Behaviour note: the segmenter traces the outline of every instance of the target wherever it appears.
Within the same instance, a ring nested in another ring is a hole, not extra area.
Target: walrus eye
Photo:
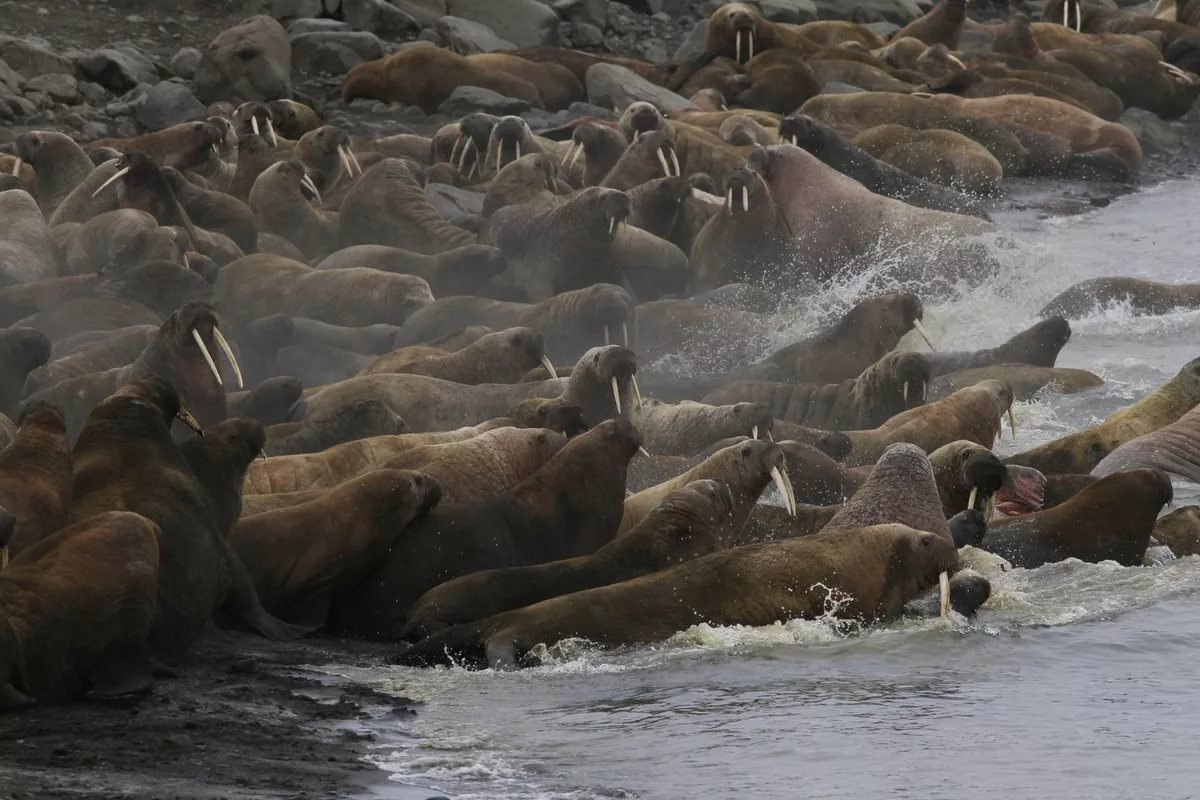
[[[928,548],[932,546],[934,537],[928,534],[921,538],[921,543],[922,547]]]
[[[749,457],[751,454],[751,448],[748,446],[744,446],[741,451],[741,455],[744,457]]]
[[[259,50],[255,48],[244,48],[236,52],[236,57],[244,61],[249,61],[259,56]]]

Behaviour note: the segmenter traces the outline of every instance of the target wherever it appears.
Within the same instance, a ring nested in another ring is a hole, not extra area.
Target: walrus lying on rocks
[[[419,361],[394,365],[385,354],[359,372],[364,375],[385,373],[425,375],[459,383],[474,385],[486,383],[513,383],[521,380],[525,373],[539,365],[545,366],[551,378],[558,378],[546,353],[542,334],[531,328],[512,328],[485,335],[466,347],[442,357],[433,357]]]

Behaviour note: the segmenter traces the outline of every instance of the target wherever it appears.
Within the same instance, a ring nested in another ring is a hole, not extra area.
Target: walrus
[[[32,196],[22,189],[0,191],[0,212],[6,223],[0,231],[0,282],[5,285],[30,281],[46,280],[57,276],[57,260],[50,234],[43,218],[43,213]]]
[[[1006,458],[1005,463],[1035,468],[1045,474],[1088,474],[1109,454],[1125,443],[1173,423],[1200,402],[1200,357],[1187,363],[1176,375],[1154,391],[1133,404],[1111,414],[1104,422]]]
[[[412,523],[438,505],[441,498],[439,483],[428,476],[414,472],[384,469],[375,471],[322,493],[317,500],[244,518],[235,526],[230,539],[233,549],[244,564],[266,609],[281,619],[309,628],[325,624],[335,596],[356,586]]]
[[[1162,517],[1156,522],[1152,534],[1153,539],[1169,547],[1176,556],[1200,555],[1200,506],[1188,505],[1177,509]]]
[[[728,384],[705,396],[703,402],[713,404],[744,402],[762,403],[772,416],[810,427],[831,430],[860,430],[878,427],[894,416],[924,403],[930,379],[930,370],[924,356],[917,353],[895,351],[886,355],[855,379],[823,386],[762,381],[741,381]]]
[[[943,44],[952,49],[958,49],[960,36],[966,17],[966,0],[940,0],[930,11],[914,20],[893,34],[893,39],[912,37],[921,41],[928,45]]]
[[[1023,364],[1040,367],[1054,367],[1061,349],[1070,341],[1071,331],[1069,323],[1061,317],[1053,317],[1041,321],[1015,335],[1005,342],[995,347],[972,351],[941,351],[925,355],[934,377],[958,371],[1003,364]]]
[[[423,254],[380,245],[358,245],[337,250],[315,265],[320,270],[365,267],[423,278],[430,286],[435,297],[474,294],[493,277],[503,272],[507,265],[503,255],[497,248],[481,245],[469,244],[432,255]]]
[[[556,399],[541,399],[535,398],[523,401],[510,410],[506,416],[518,426],[526,428],[543,428],[572,437],[589,429],[583,418],[583,408]]]
[[[363,171],[353,150],[351,137],[343,130],[331,125],[324,125],[303,135],[294,145],[295,157],[304,165],[305,171],[319,193],[330,199],[336,190],[340,192]]]
[[[212,234],[202,235],[179,202],[160,164],[149,155],[139,150],[133,150],[117,158],[117,170],[110,179],[96,189],[96,194],[101,194],[115,182],[120,208],[135,209],[148,213],[162,226],[180,226],[186,231],[188,248],[207,253],[207,247],[213,243]]]
[[[424,375],[471,385],[487,383],[516,383],[525,373],[539,365],[545,366],[552,378],[558,378],[552,364],[546,355],[543,337],[537,330],[522,327],[503,330],[488,334],[462,349],[444,356],[431,358],[413,363],[391,364],[388,355],[381,356],[362,370],[358,374],[399,373]]]
[[[14,557],[65,526],[71,503],[71,461],[64,421],[60,410],[47,404],[34,402],[27,405],[17,420],[18,426],[11,443],[0,452],[0,506],[15,517],[15,526],[7,543],[8,553]]]
[[[242,512],[242,493],[246,471],[250,463],[261,456],[266,437],[264,428],[258,421],[248,418],[236,417],[221,421],[206,428],[203,435],[190,436],[179,445],[179,450],[196,480],[207,497],[209,516],[218,534],[226,539]]]
[[[471,65],[484,68],[494,75],[498,73],[509,75],[534,87],[541,102],[548,111],[558,111],[568,108],[572,103],[586,100],[584,82],[565,66],[547,61],[538,62],[527,60],[512,53],[498,52],[489,52],[470,55],[465,58]]]
[[[265,380],[252,390],[244,392],[228,392],[226,396],[228,417],[250,417],[265,426],[289,421],[292,409],[301,396],[303,389],[302,383],[291,376],[280,376]]]
[[[937,400],[947,396],[960,389],[988,379],[1000,380],[1009,384],[1013,389],[1015,401],[1026,401],[1044,390],[1062,394],[1071,394],[1104,384],[1104,380],[1087,370],[1055,367],[1040,367],[1023,364],[996,364],[996,365],[964,369],[941,375],[930,384],[930,399]]]
[[[391,55],[383,59],[358,64],[347,73],[342,85],[342,103],[348,103],[360,97],[419,106],[427,114],[433,114],[458,86],[467,85],[489,89],[507,97],[516,97],[541,108],[542,99],[537,89],[530,83],[501,70],[473,62],[468,58],[441,48],[412,48]],[[430,76],[419,81],[411,80],[412,75]]]
[[[225,132],[218,126],[206,121],[194,121],[181,123],[167,128],[128,138],[110,138],[95,140],[84,147],[85,151],[108,147],[122,153],[141,152],[161,166],[169,166],[184,171],[203,163],[207,158],[213,146],[223,141]]]
[[[151,260],[167,260],[182,263],[180,249],[187,246],[169,228],[161,227],[152,214],[139,209],[122,208],[96,215],[70,232],[60,246],[70,275],[82,275],[121,272]],[[54,230],[67,231],[67,223]]]
[[[50,338],[40,331],[21,327],[10,327],[0,331],[0,413],[11,417],[16,416],[23,392],[22,388],[30,376],[47,364],[52,351]]]
[[[428,591],[416,601],[399,638],[405,641],[417,641],[450,626],[481,619],[544,600],[599,586],[610,585],[668,568],[674,565],[724,548],[720,535],[725,520],[732,512],[733,500],[725,483],[699,479],[665,496],[635,528],[589,555],[534,565],[491,570],[460,576]]]
[[[1105,277],[1086,280],[1075,284],[1057,295],[1040,310],[1041,317],[1052,315],[1076,319],[1087,316],[1107,306],[1119,303],[1126,304],[1135,315],[1163,315],[1177,309],[1188,309],[1200,307],[1200,284],[1171,284],[1130,277]]]
[[[33,167],[38,177],[37,193],[38,203],[46,217],[52,221],[54,212],[73,190],[91,174],[95,167],[83,149],[70,137],[62,133],[50,131],[30,131],[18,135],[14,143],[14,149],[18,160],[12,171],[19,174],[22,161]]]
[[[73,469],[71,521],[77,522],[110,510],[131,510],[145,515],[161,529],[158,598],[148,642],[152,653],[169,659],[181,656],[209,625],[216,610],[223,609],[260,634],[273,638],[294,638],[297,632],[263,611],[245,572],[222,532],[217,530],[212,502],[170,437],[168,426],[177,416],[198,431],[200,426],[181,405],[178,393],[162,379],[152,378],[128,384],[93,410],[72,453]]]
[[[155,593],[159,582],[160,530],[151,520],[129,511],[109,511],[84,519],[34,544],[0,573],[0,710],[15,710],[38,703],[57,703],[86,697],[105,699],[147,693],[154,682],[146,645],[155,611]]]
[[[1092,469],[1090,474],[1100,477],[1140,468],[1155,468],[1181,477],[1192,482],[1200,482],[1200,451],[1197,447],[1196,437],[1200,423],[1200,409],[1194,408],[1172,423],[1128,441],[1111,451]],[[12,507],[0,502],[12,511]]]
[[[689,177],[671,177],[649,181],[629,191],[632,207],[627,223],[673,243],[684,252],[691,252],[696,237],[705,223],[717,210],[708,199],[702,199]]]
[[[644,445],[653,452],[666,455],[686,455],[695,453],[708,446],[731,437],[749,435],[755,439],[760,432],[767,436],[773,425],[773,418],[766,408],[756,403],[747,402],[718,405],[688,401],[666,403],[650,399],[634,403],[628,414],[641,434]]]
[[[744,168],[733,172],[726,186],[724,208],[705,223],[694,240],[691,253],[691,263],[697,289],[712,289],[732,282],[743,281],[754,283],[769,282],[775,275],[782,262],[787,267],[790,233],[783,215],[763,177],[753,170]]]
[[[503,496],[479,502],[436,509],[408,529],[356,588],[336,602],[331,625],[340,632],[368,638],[394,640],[402,630],[412,604],[428,589],[461,575],[486,569],[532,564],[591,553],[615,537],[621,513],[627,465],[640,446],[638,432],[626,418],[609,420],[570,440],[543,467]]]
[[[267,106],[273,125],[278,134],[287,139],[298,140],[305,134],[322,126],[325,120],[310,106],[292,99],[277,99],[269,102]]]
[[[1006,171],[1000,160],[982,144],[957,131],[934,128],[917,129],[898,124],[882,124],[867,128],[851,138],[853,145],[877,160],[907,174],[918,175],[930,183],[967,195],[992,195],[1001,190]]]
[[[929,453],[929,460],[933,469],[944,514],[949,519],[966,510],[981,511],[985,519],[991,519],[990,509],[997,505],[1015,503],[1026,511],[1038,511],[1041,506],[1040,499],[1017,484],[1008,476],[1006,466],[987,448],[973,442],[958,440],[942,446]]]
[[[227,235],[245,254],[257,251],[258,233],[253,214],[247,204],[227,194],[198,186],[173,167],[164,167],[163,172],[177,199],[193,223],[201,228]]]
[[[624,153],[629,143],[619,130],[609,125],[596,122],[583,122],[574,129],[571,140],[571,146],[563,166],[571,168],[582,153],[584,157],[584,186],[597,186],[608,175]]]
[[[257,177],[249,194],[249,206],[260,231],[283,237],[293,244],[310,260],[319,260],[338,249],[339,214],[315,207],[309,202],[320,198],[319,191],[308,176],[304,166],[297,158],[279,162],[266,169]]]
[[[931,78],[922,88],[931,92],[950,93],[969,98],[978,98],[1008,95],[1034,95],[1074,105],[1106,121],[1117,121],[1124,108],[1118,97],[1110,91],[1089,82],[1074,80],[1068,77],[1032,70],[1013,70],[1000,66],[980,64],[966,70],[957,70],[939,78]]]
[[[744,75],[727,79],[720,88],[722,99],[732,95],[732,102],[738,106],[780,114],[789,113],[820,92],[822,85],[829,80],[815,69],[817,61],[796,50],[776,48],[755,56],[744,64]],[[757,144],[773,144],[773,140]]]
[[[932,182],[925,177],[910,173],[872,155],[843,138],[830,126],[803,114],[792,114],[780,121],[779,140],[803,148],[837,171],[860,182],[872,192],[929,209],[987,217],[978,201],[955,189]]]
[[[482,217],[489,217],[500,209],[510,205],[526,204],[553,205],[558,188],[556,181],[558,170],[552,157],[544,153],[535,152],[520,157],[505,164],[488,183],[482,210]]]
[[[1170,480],[1163,472],[1153,469],[1139,469],[1105,476],[1056,508],[992,522],[980,546],[1008,560],[1014,566],[1029,569],[1068,558],[1092,562],[1111,560],[1126,566],[1141,566],[1159,511],[1174,497]]]
[[[537,663],[531,652],[537,644],[551,645],[565,638],[581,638],[605,647],[655,642],[696,624],[761,626],[788,619],[811,619],[828,615],[831,592],[839,599],[836,616],[862,624],[896,618],[907,602],[938,581],[938,576],[955,566],[959,557],[952,543],[940,536],[899,525],[881,525],[863,529],[735,548],[688,561],[669,569],[624,582],[551,599],[478,622],[449,628],[404,651],[397,660],[411,666],[430,665],[452,659],[461,666],[511,668]]]
[[[268,429],[269,440],[263,452],[270,456],[313,453],[319,453],[341,444],[359,439],[402,434],[406,425],[405,421],[386,405],[377,401],[368,400],[352,402],[338,409],[331,415],[322,419],[277,424]]]
[[[640,136],[628,146],[599,185],[604,188],[628,191],[647,181],[663,177],[680,177],[681,173],[678,156],[675,151],[673,143],[664,131],[651,131]]]
[[[720,126],[719,134],[724,141],[737,146],[763,146],[775,143],[778,139],[758,122],[747,114],[736,114],[726,119]]]

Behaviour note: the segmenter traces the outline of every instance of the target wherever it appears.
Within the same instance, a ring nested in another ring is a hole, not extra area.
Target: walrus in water
[[[941,399],[962,388],[973,385],[983,380],[1000,380],[1009,384],[1013,389],[1015,401],[1026,401],[1044,390],[1062,394],[1071,394],[1101,385],[1105,382],[1098,376],[1086,370],[1070,368],[1032,366],[1025,364],[996,364],[996,365],[959,370],[937,377],[930,386],[930,400]]]
[[[1153,392],[1135,403],[1113,413],[1104,422],[1006,458],[1005,463],[1035,468],[1045,474],[1088,474],[1109,454],[1125,443],[1175,422],[1200,402],[1200,357],[1189,362],[1172,378]]]
[[[924,403],[930,378],[929,366],[922,354],[909,352],[891,352],[854,379],[824,386],[762,381],[741,381],[728,384],[706,396],[703,402],[715,404],[741,402],[761,403],[773,417],[820,429],[845,431],[869,429],[881,426],[894,416]]]
[[[210,623],[219,608],[269,638],[294,638],[296,632],[262,610],[248,577],[218,526],[211,499],[171,439],[167,425],[177,417],[199,432],[200,426],[181,405],[178,393],[162,379],[150,378],[129,384],[93,409],[72,453],[73,471],[71,520],[78,521],[114,509],[141,512],[162,530],[158,600],[149,640],[152,653],[168,658],[181,656]]]
[[[938,576],[957,565],[958,553],[948,538],[898,525],[883,525],[850,531],[735,548],[691,560],[666,570],[605,587],[599,587],[548,600],[478,622],[448,628],[400,654],[398,661],[411,666],[431,665],[452,659],[461,666],[511,668],[538,663],[532,652],[539,643],[549,646],[565,638],[582,638],[602,646],[632,645],[659,641],[696,624],[761,626],[788,619],[811,619],[828,615],[831,597],[836,599],[836,617],[863,625],[898,617],[907,602],[938,582]]]
[[[316,627],[325,624],[335,595],[356,586],[414,520],[429,512],[441,499],[440,485],[433,479],[418,472],[377,470],[326,492],[309,502],[244,518],[236,525],[231,536],[232,547],[245,566],[267,611],[293,624]]]
[[[1042,367],[1054,367],[1060,351],[1070,341],[1071,331],[1069,323],[1061,317],[1053,317],[1039,322],[996,347],[973,351],[942,351],[925,355],[934,377],[956,371],[1002,364],[1023,364]]]
[[[1200,555],[1200,506],[1190,505],[1175,510],[1159,519],[1155,525],[1152,535],[1153,539],[1169,547],[1176,556]]]
[[[522,327],[499,331],[485,335],[466,347],[447,355],[399,365],[390,363],[388,354],[381,357],[359,372],[363,375],[385,373],[398,374],[402,373],[424,375],[471,385],[486,383],[513,383],[521,380],[528,371],[540,365],[546,368],[551,378],[557,378],[557,373],[546,355],[543,335],[536,330]]]
[[[1013,566],[1031,569],[1071,557],[1090,562],[1113,560],[1125,566],[1141,566],[1160,509],[1172,500],[1173,492],[1169,478],[1159,470],[1139,469],[1104,477],[1062,504],[1048,510],[992,522],[980,546],[1010,561]]]
[[[1043,307],[1039,313],[1043,316],[1053,315],[1075,319],[1087,316],[1108,306],[1120,303],[1127,305],[1135,315],[1164,315],[1176,309],[1192,309],[1200,307],[1200,284],[1170,284],[1129,277],[1107,277],[1086,280],[1073,285],[1059,294]]]
[[[1041,486],[1019,475],[1009,473],[1008,467],[987,448],[973,442],[958,440],[942,446],[928,455],[933,468],[945,516],[948,520],[966,510],[981,511],[986,520],[994,516],[993,511],[999,508],[1007,515],[1037,511],[1042,507]]]
[[[112,511],[92,516],[34,544],[0,572],[0,710],[16,710],[38,702],[55,703],[84,697],[105,699],[149,692],[153,682],[147,642],[155,612],[155,594],[159,580],[159,527],[145,517],[125,511]]]
[[[635,528],[591,554],[535,565],[485,571],[461,576],[427,591],[414,605],[400,639],[416,642],[449,626],[486,618],[550,598],[630,580],[724,548],[726,544],[719,535],[734,503],[727,487],[718,481],[704,480],[691,482],[663,498]]]
[[[9,554],[15,556],[62,528],[66,523],[71,503],[71,460],[63,416],[57,408],[45,403],[32,402],[23,409],[13,441],[0,452],[0,507],[15,516],[15,527],[7,544]]]
[[[629,411],[629,417],[641,432],[644,446],[656,454],[671,455],[687,455],[695,453],[712,444],[736,436],[750,435],[754,439],[761,433],[767,436],[773,425],[773,419],[765,407],[751,402],[717,405],[687,401],[668,403],[652,400],[641,401],[639,397]]]
[[[574,438],[532,476],[505,495],[480,502],[437,509],[412,525],[355,590],[336,601],[332,625],[341,632],[377,639],[394,639],[403,627],[412,604],[427,590],[455,577],[479,570],[533,564],[591,553],[615,537],[621,513],[628,462],[640,447],[640,437],[630,422],[622,418],[605,422]]]
[[[1195,483],[1200,483],[1200,407],[1191,410],[1174,422],[1154,431],[1125,442],[1106,456],[1091,470],[1091,474],[1100,477],[1139,468],[1155,468]],[[5,508],[13,509],[5,503]]]

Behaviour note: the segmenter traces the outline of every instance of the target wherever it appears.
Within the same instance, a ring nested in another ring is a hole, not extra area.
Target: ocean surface
[[[543,666],[515,674],[489,671],[329,668],[331,679],[350,679],[424,702],[417,716],[400,724],[379,722],[373,760],[393,777],[380,798],[655,798],[948,798],[1188,798],[1200,796],[1200,557],[1135,568],[1068,561],[1031,570],[1008,569],[995,557],[975,554],[994,591],[977,618],[904,622],[863,632],[842,630],[832,619],[757,628],[694,627],[655,647],[601,652],[570,641],[546,653]],[[993,346],[1037,321],[1039,309],[1059,291],[1084,278],[1121,274],[1174,282],[1200,282],[1200,180],[1168,180],[1067,217],[1012,209],[993,214],[1008,243],[994,247],[1003,269],[982,285],[926,301],[925,323],[942,350]],[[1099,373],[1105,385],[1071,396],[1050,394],[1016,406],[1017,439],[1006,430],[997,452],[1010,454],[1092,423],[1147,393],[1200,353],[1200,310],[1137,318],[1118,304],[1072,322],[1073,336],[1057,363]],[[809,333],[869,290],[892,287],[881,269],[806,297],[761,330],[764,352]],[[1177,482],[1175,507],[1200,501],[1200,486]]]

